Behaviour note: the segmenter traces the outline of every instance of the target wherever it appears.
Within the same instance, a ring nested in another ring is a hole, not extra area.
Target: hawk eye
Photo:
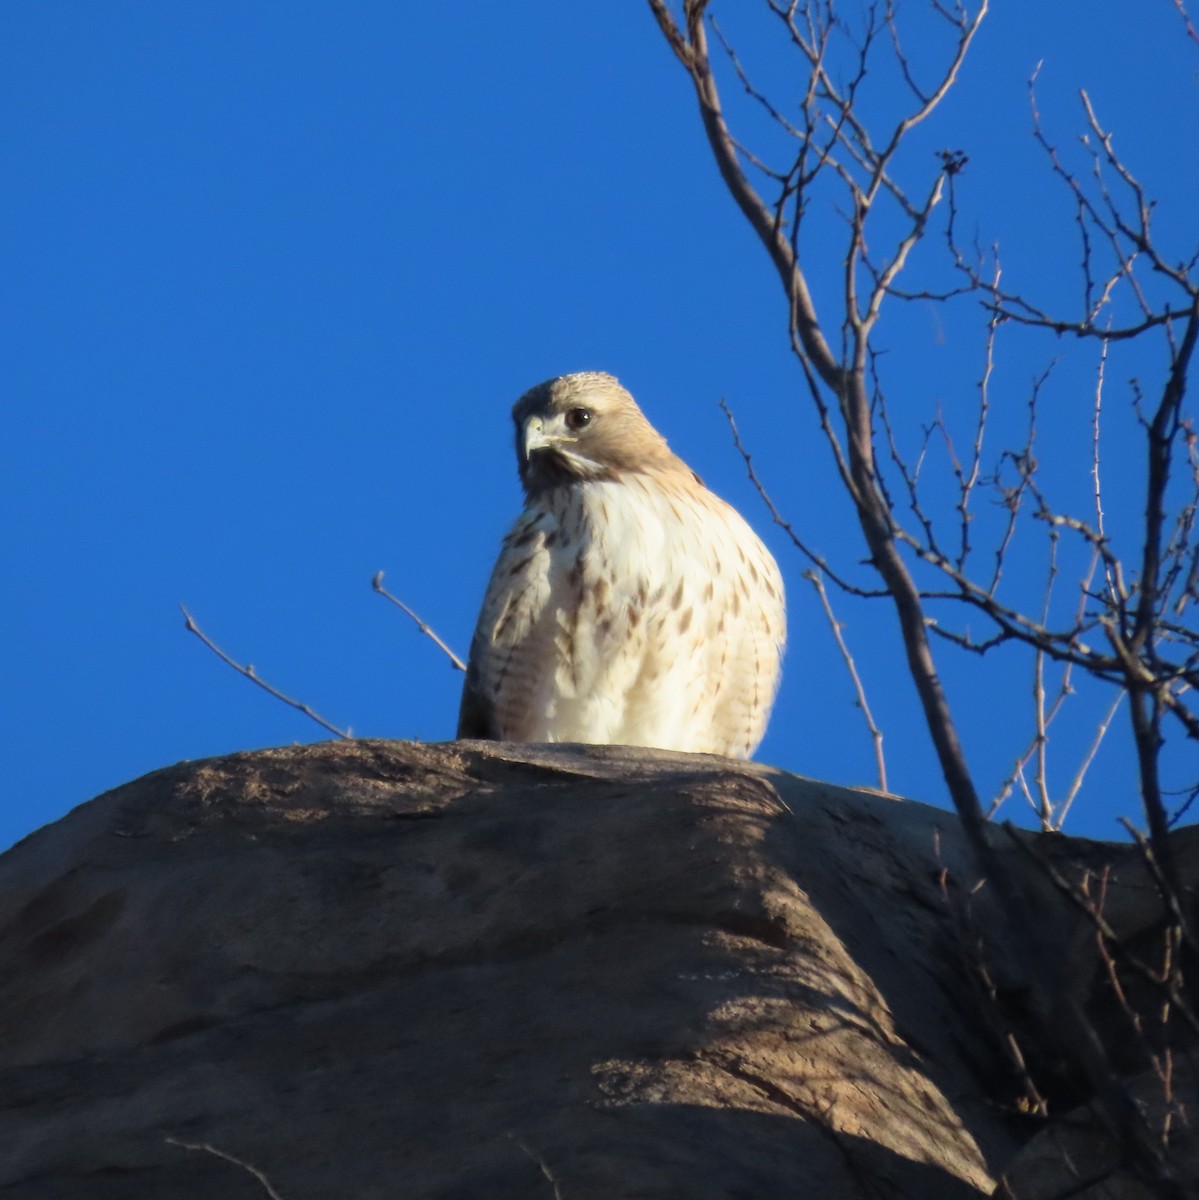
[[[586,408],[577,407],[568,410],[565,416],[565,424],[573,431],[580,431],[589,424],[592,418],[592,411]]]

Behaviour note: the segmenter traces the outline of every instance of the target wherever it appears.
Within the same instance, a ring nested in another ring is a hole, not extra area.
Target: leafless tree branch
[[[800,538],[793,525],[782,516],[758,476],[750,454],[744,445],[733,413],[723,396],[719,403],[729,425],[736,449],[742,458],[749,478],[770,513],[772,520],[785,532],[795,548],[808,559],[815,569],[832,578],[839,588],[850,594],[862,597],[882,598],[887,595],[886,591],[862,588],[845,579],[829,566],[826,559]]]
[[[854,687],[857,705],[862,713],[873,743],[879,790],[888,791],[883,746],[883,735],[872,714],[863,684],[852,655],[844,638],[842,624],[836,619],[821,576],[817,570],[811,569],[804,572],[804,578],[811,582],[818,595],[825,615]]]
[[[201,631],[184,605],[179,604],[185,618],[185,628],[192,633],[226,664],[277,699],[307,716],[328,731],[343,739],[352,740],[352,732],[340,729],[323,718],[307,705],[288,696],[260,677],[252,664],[243,665],[237,662]]]
[[[415,622],[420,632],[431,639],[449,659],[453,668],[465,672],[467,668],[465,663],[418,614],[383,586],[384,571],[378,571],[372,578],[372,589],[399,608]]]
[[[1184,24],[1185,31],[1187,36],[1199,46],[1199,31],[1197,31],[1189,16],[1182,0],[1172,0]]]
[[[931,648],[933,637],[978,654],[1017,644],[1033,652],[1034,734],[996,800],[1020,782],[1046,830],[1060,828],[1126,695],[1152,852],[1167,907],[1184,917],[1168,836],[1160,765],[1165,717],[1199,738],[1199,721],[1186,693],[1199,686],[1199,634],[1185,618],[1199,598],[1199,439],[1182,403],[1199,333],[1199,254],[1181,263],[1157,241],[1153,203],[1082,91],[1084,174],[1075,172],[1051,140],[1037,108],[1034,76],[1029,85],[1034,137],[1070,201],[1079,241],[1080,309],[1064,314],[1002,281],[997,253],[960,245],[959,180],[969,160],[964,150],[943,150],[921,180],[905,152],[913,129],[929,120],[954,85],[987,11],[987,1],[933,0],[930,19],[952,34],[939,71],[909,56],[901,24],[909,15],[891,0],[842,13],[834,0],[765,0],[798,64],[797,98],[783,105],[755,84],[730,39],[713,24],[733,76],[782,137],[779,166],[731,132],[705,38],[711,0],[681,0],[678,20],[666,0],[647,0],[659,26],[690,79],[711,150],[725,184],[768,254],[787,296],[791,345],[882,589],[853,587],[796,536],[761,486],[733,424],[735,443],[774,518],[810,562],[852,596],[889,597],[899,621],[903,650],[946,785],[980,866],[1024,949],[1057,1032],[1093,1085],[1113,1130],[1121,1131],[1150,1175],[1165,1180],[1159,1153],[1082,1012],[1067,1016],[1060,1003],[1068,986],[1054,952],[1028,923],[1021,899],[997,859]],[[1046,369],[1031,383],[1023,445],[992,448],[992,381],[999,328],[1077,337],[1098,353],[1089,450],[1089,513],[1058,502],[1059,489],[1040,461],[1037,413],[1062,386]],[[915,446],[879,371],[878,321],[889,301],[949,302],[963,296],[980,301],[986,323],[985,363],[971,426],[939,407]],[[1135,378],[1127,388],[1146,443],[1145,517],[1136,558],[1116,544],[1104,502],[1101,472],[1101,423],[1109,353],[1157,339],[1170,363],[1162,390]],[[1116,688],[1063,798],[1055,800],[1048,775],[1048,733],[1080,671]],[[831,191],[839,193],[844,236],[824,265],[836,272],[835,319],[821,319],[806,274],[831,239],[803,234],[810,199]],[[951,285],[900,282],[923,269],[914,251],[942,228]],[[880,56],[890,55],[889,73],[900,81],[895,116],[883,118],[863,98]],[[954,490],[952,535],[929,504],[948,482]],[[1044,589],[1034,600],[1021,573],[1031,556],[1043,555]],[[968,623],[973,616],[986,622],[979,634]]]
[[[283,1200],[281,1194],[275,1189],[267,1176],[257,1168],[250,1164],[208,1143],[197,1143],[187,1142],[169,1136],[165,1139],[167,1143],[188,1151],[201,1152],[211,1155],[236,1166],[253,1176],[262,1186],[270,1200]]]
[[[535,1152],[521,1139],[515,1133],[509,1132],[508,1136],[514,1143],[539,1169],[542,1175],[551,1186],[555,1200],[563,1200],[560,1181],[542,1157]]]

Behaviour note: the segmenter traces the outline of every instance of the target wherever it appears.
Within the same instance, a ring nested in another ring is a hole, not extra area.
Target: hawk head
[[[516,449],[522,486],[529,495],[551,488],[588,480],[612,480],[626,473],[673,467],[686,469],[670,450],[664,438],[649,423],[633,399],[612,375],[596,372],[585,372],[556,377],[532,388],[518,400],[512,412],[516,428]]]

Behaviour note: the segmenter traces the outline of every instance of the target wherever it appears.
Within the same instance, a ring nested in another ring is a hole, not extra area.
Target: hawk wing
[[[525,740],[510,728],[511,713],[499,711],[504,694],[532,690],[537,683],[531,666],[554,652],[544,637],[536,637],[540,616],[550,597],[552,522],[546,513],[531,509],[524,512],[504,540],[502,550],[491,575],[472,642],[460,708],[457,737],[466,738]]]

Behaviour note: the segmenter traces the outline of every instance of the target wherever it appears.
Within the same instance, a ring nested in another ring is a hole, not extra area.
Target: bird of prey
[[[610,374],[588,372],[554,377],[525,393],[515,404],[516,448],[526,506],[505,539],[487,589],[471,647],[457,736],[514,741],[624,744],[749,758],[764,734],[777,687],[785,638],[785,596],[777,563],[740,514],[706,488],[648,421],[629,393]]]

